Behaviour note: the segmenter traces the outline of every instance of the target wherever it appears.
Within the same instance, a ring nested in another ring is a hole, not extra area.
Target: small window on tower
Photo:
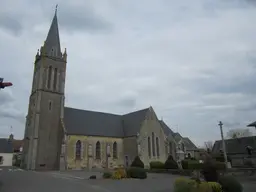
[[[51,112],[52,108],[52,101],[49,101],[49,109]]]

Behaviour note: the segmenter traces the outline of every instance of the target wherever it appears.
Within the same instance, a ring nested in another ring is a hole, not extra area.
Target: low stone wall
[[[252,158],[248,158],[244,156],[240,156],[236,155],[238,156],[230,156],[230,157],[232,161],[232,167],[249,167],[246,165],[246,161],[251,161],[254,166],[256,167],[256,157],[253,156]]]

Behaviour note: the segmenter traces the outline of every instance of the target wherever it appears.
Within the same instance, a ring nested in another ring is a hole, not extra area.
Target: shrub
[[[222,192],[222,188],[220,184],[216,182],[208,182],[208,183],[212,190],[212,192]]]
[[[150,162],[150,169],[164,169],[165,168],[164,163],[163,163],[159,161],[154,161]]]
[[[222,187],[222,190],[225,192],[241,192],[243,191],[243,187],[242,187],[241,183],[232,176],[226,175],[228,176],[222,176],[219,178],[219,182]]]
[[[131,167],[126,170],[127,176],[128,178],[132,178],[145,179],[147,178],[147,174],[145,169],[136,167]]]
[[[134,160],[131,165],[131,167],[133,167],[144,168],[144,164],[139,157],[140,156],[136,156]]]
[[[110,172],[104,172],[103,174],[103,178],[106,178],[107,179],[112,177],[112,173]]]
[[[181,163],[183,169],[197,170],[202,169],[202,165],[203,164],[199,163],[199,161],[195,160],[182,160]]]
[[[171,155],[170,155],[166,161],[164,165],[165,169],[178,169],[178,165],[176,161],[175,161]]]
[[[212,192],[211,186],[206,182],[200,182],[200,183],[194,180],[190,179],[182,178],[177,178],[174,184],[174,192]]]
[[[179,178],[175,180],[174,187],[174,192],[190,192],[191,190],[191,186],[195,185],[197,183],[194,181],[192,179],[190,183],[189,180],[185,178]]]
[[[120,173],[118,172],[114,172],[111,178],[117,180],[118,180],[122,179]]]
[[[203,164],[202,171],[202,172],[204,176],[204,179],[208,182],[217,182],[218,180],[218,175],[219,177],[217,170],[216,161],[215,163],[212,159],[208,158],[208,160],[207,158]]]
[[[121,177],[122,178],[126,178],[127,176],[126,170],[123,168],[118,168],[114,171],[117,172]]]
[[[13,166],[20,167],[21,165],[21,159],[20,154],[14,154],[13,157],[12,162]]]
[[[215,166],[217,170],[226,170],[226,164],[222,162],[215,162]]]

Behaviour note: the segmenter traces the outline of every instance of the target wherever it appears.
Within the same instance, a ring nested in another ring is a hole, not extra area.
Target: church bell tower
[[[59,35],[57,13],[57,7],[46,39],[43,46],[38,51],[35,57],[32,88],[29,100],[29,104],[24,137],[24,146],[23,151],[22,164],[25,169],[36,170],[55,170],[59,168],[61,145],[63,134],[60,122],[60,120],[63,116],[64,104],[65,78],[67,59],[66,48],[63,54],[61,50]]]

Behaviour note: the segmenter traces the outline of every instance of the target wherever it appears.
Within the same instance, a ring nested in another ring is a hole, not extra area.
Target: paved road
[[[148,174],[148,179],[144,180],[119,180],[121,181],[99,179],[95,180],[88,180],[88,177],[93,174],[98,174],[78,171],[54,172],[41,172],[25,171],[17,169],[12,170],[10,169],[4,169],[0,171],[0,182],[2,182],[2,186],[0,186],[0,192],[12,192],[16,191],[23,192],[55,192],[59,191],[64,192],[82,192],[86,191],[93,192],[129,192],[133,191],[150,192],[172,192],[173,183],[177,176],[170,175],[152,174]],[[255,191],[256,187],[256,183],[244,183],[245,188],[244,192],[251,192]]]

